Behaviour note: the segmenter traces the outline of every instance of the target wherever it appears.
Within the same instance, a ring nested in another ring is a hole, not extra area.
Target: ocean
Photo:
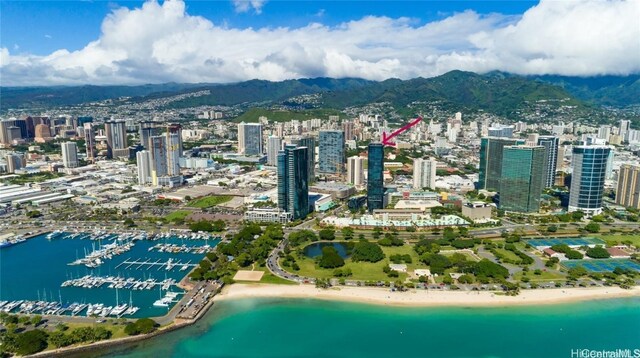
[[[572,357],[572,351],[630,349],[640,349],[640,297],[557,304],[553,305],[470,308],[433,307],[423,308],[390,307],[307,299],[242,299],[234,301],[221,301],[200,321],[192,326],[131,345],[94,353],[102,356],[119,357],[279,357],[342,357],[346,358],[365,357]]]

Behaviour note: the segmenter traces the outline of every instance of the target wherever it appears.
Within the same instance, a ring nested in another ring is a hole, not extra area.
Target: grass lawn
[[[560,281],[565,281],[566,277],[563,275],[547,271],[542,271],[541,275],[537,275],[533,273],[533,269],[525,275],[530,278],[530,282],[537,282]],[[523,276],[524,272],[518,272],[513,275],[513,279],[520,280]]]
[[[511,251],[503,249],[495,249],[496,252],[504,256],[505,259],[509,259],[516,263],[516,264],[521,262],[521,259],[516,254]]]
[[[399,278],[390,278],[383,271],[383,267],[390,263],[389,256],[397,254],[410,254],[413,263],[407,264],[408,272],[416,268],[426,268],[428,267],[418,261],[418,256],[413,249],[412,245],[405,245],[397,247],[381,247],[386,257],[382,260],[376,263],[364,262],[354,262],[350,259],[345,259],[345,266],[340,268],[350,268],[353,274],[348,279],[386,281],[405,280],[409,275],[405,273],[399,273]],[[296,261],[301,269],[295,273],[301,276],[307,277],[326,278],[332,278],[334,269],[325,269],[315,266],[315,260],[307,257],[297,258],[296,256]]]
[[[480,261],[475,257],[470,254],[471,253],[465,252],[461,252],[445,251],[441,251],[440,254],[441,254],[448,257],[451,256],[456,253],[459,253],[464,255],[468,261],[476,261],[474,262]]]
[[[177,210],[165,216],[165,219],[168,221],[184,220],[191,212],[187,210]]]
[[[226,196],[209,196],[194,200],[190,202],[187,206],[191,207],[200,208],[209,208],[232,200],[233,196]]]
[[[259,283],[276,284],[295,285],[299,284],[298,283],[284,279],[274,275],[273,274],[269,272],[265,272],[265,273]]]
[[[640,247],[640,235],[636,234],[627,235],[607,234],[605,235],[594,235],[592,236],[597,237],[605,241],[614,241],[618,242],[627,241],[631,241],[634,246],[639,247]]]

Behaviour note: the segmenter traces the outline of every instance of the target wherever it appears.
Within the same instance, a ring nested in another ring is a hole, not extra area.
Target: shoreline
[[[284,298],[315,299],[333,301],[339,301],[384,306],[409,307],[486,307],[555,304],[599,299],[607,299],[631,297],[640,297],[640,287],[637,286],[627,290],[616,287],[539,289],[533,290],[522,290],[518,296],[508,296],[489,291],[434,291],[412,290],[401,292],[392,292],[385,288],[363,287],[335,287],[327,289],[320,289],[310,285],[297,285],[233,284],[224,288],[221,293],[216,296],[215,301],[221,301],[245,298]]]

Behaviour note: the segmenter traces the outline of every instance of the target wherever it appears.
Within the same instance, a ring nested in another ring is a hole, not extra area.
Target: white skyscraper
[[[262,124],[256,123],[246,123],[242,122],[238,124],[238,153],[248,155],[261,155],[263,152],[263,138],[262,131],[263,127]]]
[[[267,141],[267,161],[268,165],[275,166],[277,165],[277,161],[278,153],[282,148],[282,141],[280,137],[274,136],[270,136]]]
[[[137,167],[138,180],[138,184],[143,185],[151,183],[151,154],[148,150],[144,150],[136,153]]]
[[[77,153],[77,144],[74,142],[66,142],[62,144],[62,151],[63,163],[66,168],[75,168],[79,165]]]
[[[619,129],[619,135],[621,136],[623,141],[627,141],[628,139],[628,133],[630,129],[630,120],[620,120]]]
[[[436,173],[436,161],[431,159],[423,159],[419,158],[414,160],[413,177],[413,188],[417,189],[428,188],[435,189]]]
[[[363,166],[364,158],[357,156],[352,156],[347,159],[347,177],[348,183],[358,186],[363,185],[364,181],[364,171]]]

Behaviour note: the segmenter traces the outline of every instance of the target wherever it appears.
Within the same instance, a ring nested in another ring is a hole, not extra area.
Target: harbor
[[[0,264],[0,310],[15,313],[23,312],[76,316],[121,317],[146,317],[163,316],[175,305],[183,291],[176,284],[195,267],[206,253],[215,248],[220,239],[207,234],[197,233],[165,233],[148,235],[140,231],[113,233],[97,228],[91,231],[79,232],[58,230],[38,235],[20,244],[2,249]]]

